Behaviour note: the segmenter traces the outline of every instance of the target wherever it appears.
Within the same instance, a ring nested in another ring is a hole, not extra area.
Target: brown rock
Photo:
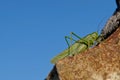
[[[61,80],[120,80],[120,28],[118,28],[113,34],[104,41],[102,42],[98,45],[92,48],[87,49],[87,50],[82,53],[79,54],[72,57],[67,57],[57,62],[55,66],[56,66],[56,73],[50,73],[49,76],[50,77],[52,78],[50,79],[46,79],[49,80],[54,80],[50,75],[50,74],[55,75],[57,73],[58,74],[58,78]]]

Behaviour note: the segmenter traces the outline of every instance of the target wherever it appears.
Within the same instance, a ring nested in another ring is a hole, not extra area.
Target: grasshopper
[[[80,40],[75,40],[71,37],[66,36],[65,39],[69,47],[67,47],[69,48],[65,50],[56,56],[51,60],[51,63],[55,64],[58,60],[62,59],[68,56],[72,56],[76,54],[80,53],[84,51],[90,47],[94,45],[97,40],[98,36],[99,37],[97,32],[92,32],[94,33],[89,34],[86,36],[82,38],[81,38],[77,35],[75,33],[71,32],[71,35],[73,35],[79,39]],[[69,39],[73,41],[74,41],[74,43],[70,45],[71,44],[69,44],[67,39]]]

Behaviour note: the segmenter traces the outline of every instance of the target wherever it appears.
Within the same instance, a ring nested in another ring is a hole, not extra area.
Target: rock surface
[[[85,52],[79,54],[72,57],[67,57],[57,62],[55,66],[56,68],[51,71],[46,80],[120,80],[120,28],[118,28],[112,35],[102,42],[96,46],[92,48],[87,49]],[[55,75],[58,74],[57,79],[55,79],[53,75]],[[56,73],[55,71],[56,70]]]

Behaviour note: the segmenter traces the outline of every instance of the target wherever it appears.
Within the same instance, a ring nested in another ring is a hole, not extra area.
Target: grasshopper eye
[[[91,36],[95,41],[98,37],[98,33],[96,32],[95,32],[94,33],[93,32]]]

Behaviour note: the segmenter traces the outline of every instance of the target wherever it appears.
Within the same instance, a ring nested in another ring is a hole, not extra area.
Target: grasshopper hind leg
[[[79,42],[80,41],[75,41],[77,42],[82,43],[88,46],[89,47],[90,46],[89,41],[86,40],[80,37],[76,34],[73,32],[70,33],[82,41]]]
[[[70,34],[70,38],[69,36],[65,36],[65,40],[68,46],[68,55],[72,56],[71,55],[71,46],[73,43],[72,44],[73,40],[75,42],[78,40],[73,39],[72,36],[74,36],[78,38],[79,39],[81,39],[79,36],[72,32]],[[70,42],[68,40],[69,38]]]
[[[65,36],[65,40],[68,46],[68,55],[70,55],[70,51],[72,43],[72,41],[77,41],[75,40],[71,37],[67,36]],[[68,39],[70,39],[70,44],[68,40]]]

